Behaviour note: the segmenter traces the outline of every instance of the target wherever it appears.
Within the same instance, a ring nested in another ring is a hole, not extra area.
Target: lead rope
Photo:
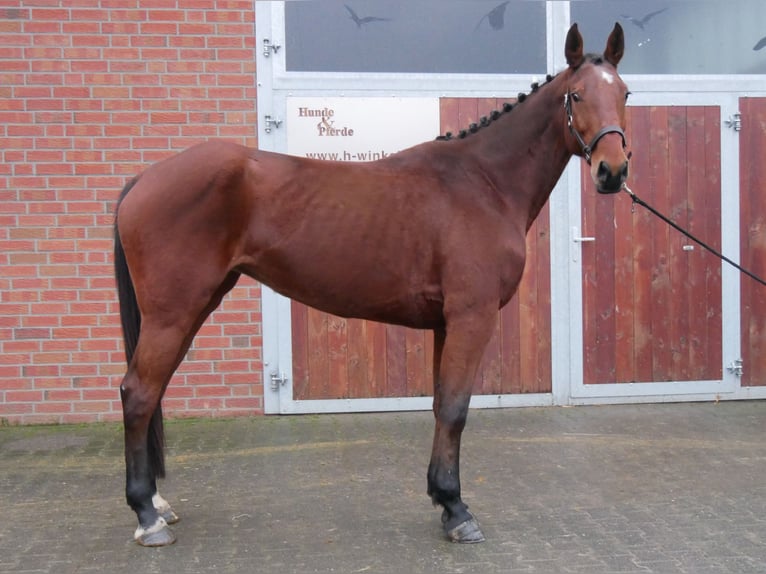
[[[733,261],[699,239],[659,212],[654,208],[638,197],[627,185],[623,183],[622,188],[631,198],[634,204],[638,204],[645,208],[653,214],[690,239],[722,260],[737,268],[741,272],[748,276],[762,285],[766,286],[766,281]]]

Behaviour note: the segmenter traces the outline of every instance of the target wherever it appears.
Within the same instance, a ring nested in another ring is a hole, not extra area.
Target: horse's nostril
[[[624,182],[628,175],[628,162],[625,162],[620,165],[619,170],[614,174],[609,163],[603,160],[598,163],[597,176],[600,180],[605,182],[614,179],[619,179]]]
[[[597,174],[599,178],[605,178],[609,177],[611,171],[608,164],[604,160],[599,163]]]

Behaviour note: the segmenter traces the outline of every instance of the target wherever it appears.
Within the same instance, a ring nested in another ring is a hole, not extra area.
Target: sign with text
[[[359,97],[287,97],[287,153],[298,156],[327,160],[346,161],[370,161],[384,158],[403,149],[433,139],[439,135],[439,98]]]

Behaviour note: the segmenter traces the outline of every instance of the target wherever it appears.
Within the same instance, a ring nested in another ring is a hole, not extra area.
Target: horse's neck
[[[517,207],[528,211],[527,229],[531,225],[548,198],[572,155],[563,139],[566,131],[566,117],[563,105],[563,90],[555,84],[564,80],[559,76],[531,95],[526,100],[490,129],[477,138],[476,144],[479,148],[482,161],[491,172],[498,189]]]

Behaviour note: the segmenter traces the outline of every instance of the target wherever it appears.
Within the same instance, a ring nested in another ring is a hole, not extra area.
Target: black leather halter
[[[572,99],[571,94],[567,92],[564,99],[564,105],[567,115],[567,124],[571,133],[578,142],[582,150],[583,156],[590,166],[592,153],[598,143],[602,137],[609,133],[617,133],[621,136],[624,150],[626,147],[626,137],[621,127],[614,125],[610,125],[603,128],[596,133],[589,144],[586,144],[584,139],[580,133],[573,125],[573,120]]]

